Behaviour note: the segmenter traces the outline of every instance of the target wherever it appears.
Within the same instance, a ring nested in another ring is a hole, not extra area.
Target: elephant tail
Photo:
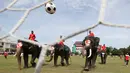
[[[53,53],[51,56],[50,54],[50,59],[48,60],[45,61],[47,62],[51,62],[53,58]]]

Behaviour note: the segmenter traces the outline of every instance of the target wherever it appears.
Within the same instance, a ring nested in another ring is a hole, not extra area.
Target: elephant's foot
[[[69,66],[70,65],[69,62],[66,62],[66,65]]]
[[[65,66],[65,64],[63,63],[60,64],[63,66]]]
[[[106,64],[106,62],[102,63],[105,64]]]
[[[93,65],[92,68],[95,68],[96,66],[97,65]]]
[[[86,67],[85,66],[84,71],[89,71],[89,69],[90,68]]]
[[[57,67],[57,63],[54,63],[54,67]]]
[[[32,63],[32,67],[36,67],[36,63]]]
[[[54,65],[54,67],[59,67],[56,65]]]
[[[57,67],[57,64],[54,64],[54,67]]]
[[[24,68],[30,68],[28,66],[24,66]]]
[[[103,62],[99,63],[102,64],[103,64]]]
[[[71,65],[69,64],[68,62],[67,66]]]
[[[22,70],[21,66],[20,68],[19,66],[19,70]]]

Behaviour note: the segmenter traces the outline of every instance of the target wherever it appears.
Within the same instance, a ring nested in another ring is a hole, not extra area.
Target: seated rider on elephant
[[[94,37],[95,36],[93,32],[91,31],[89,31],[89,35],[87,36],[92,37]]]
[[[34,31],[31,31],[30,35],[29,36],[29,40],[35,41],[36,35],[35,36]]]
[[[62,36],[60,36],[60,38],[57,43],[59,45],[60,49],[58,50],[64,49],[64,39],[63,41]]]
[[[83,41],[82,45],[85,46],[85,42],[88,43],[90,42],[85,40],[87,39],[90,38],[91,38],[91,39],[95,37],[94,33],[91,31],[89,31],[89,35],[87,35]],[[93,41],[92,39],[91,41]]]

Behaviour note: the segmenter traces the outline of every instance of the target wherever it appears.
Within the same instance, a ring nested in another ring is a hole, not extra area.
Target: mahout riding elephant
[[[95,63],[96,63],[97,55],[97,51],[100,39],[99,37],[92,37],[86,36],[88,37],[85,37],[84,41],[83,39],[82,46],[83,44],[85,51],[86,49],[86,57],[85,66],[84,70],[87,71],[89,71],[89,69],[96,66]]]
[[[17,41],[22,44],[22,47],[20,49],[16,49],[16,55],[18,63],[19,69],[21,69],[21,56],[20,56],[23,51],[24,66],[24,68],[28,68],[28,57],[29,59],[28,55],[31,54],[31,59],[30,63],[31,63],[33,68],[34,67],[36,66],[35,60],[37,57],[38,59],[41,51],[41,48],[43,47],[38,47],[40,46],[36,45],[20,40]]]
[[[46,61],[48,62],[52,61],[54,55],[54,66],[57,66],[58,55],[59,56],[61,57],[61,65],[64,66],[65,65],[64,60],[65,59],[66,60],[66,64],[69,65],[70,52],[70,48],[66,45],[62,45],[64,46],[62,48],[59,44],[55,44],[54,46],[53,44],[54,50],[51,54],[50,56],[51,56],[50,60]]]

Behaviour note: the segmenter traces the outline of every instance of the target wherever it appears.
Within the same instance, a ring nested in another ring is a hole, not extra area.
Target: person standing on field
[[[126,61],[125,65],[128,66],[129,61],[129,57],[130,57],[128,53],[125,55],[125,63]]]
[[[5,59],[7,59],[8,54],[5,50],[4,55]]]

